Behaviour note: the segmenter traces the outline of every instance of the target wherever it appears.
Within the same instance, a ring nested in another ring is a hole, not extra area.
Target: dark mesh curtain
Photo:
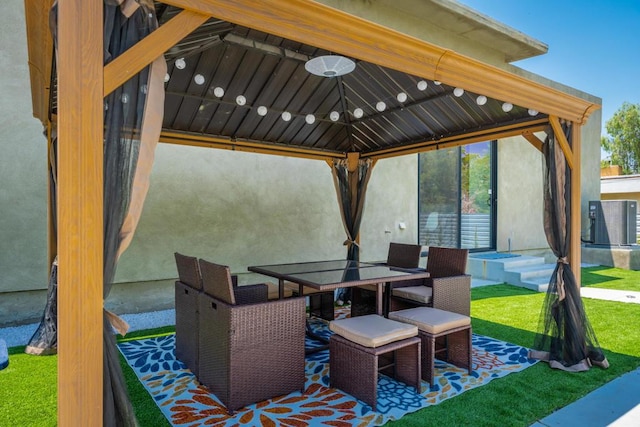
[[[608,363],[598,343],[585,312],[577,283],[568,261],[571,232],[571,172],[567,164],[564,154],[553,133],[550,129],[543,148],[544,161],[544,227],[548,242],[557,259],[557,263],[549,284],[541,314],[539,328],[530,354],[532,358],[548,361],[551,367],[568,371],[586,371],[594,364],[606,368]],[[571,125],[567,123],[562,125],[567,140],[571,142]]]
[[[352,260],[359,260],[359,247],[355,240],[358,235],[364,207],[365,197],[368,182],[371,174],[372,162],[370,159],[365,160],[359,159],[355,171],[349,171],[347,159],[334,160],[332,172],[341,212],[344,227],[347,237],[344,243],[347,247],[347,259]]]
[[[26,346],[25,353],[35,355],[49,355],[57,353],[57,275],[58,265],[56,257],[52,263],[50,271],[46,303],[42,318],[38,327]],[[49,182],[49,186],[53,224],[52,231],[54,234],[53,238],[56,242],[57,228],[56,208],[57,164],[57,139],[54,132],[49,150],[49,161],[50,167]]]
[[[160,134],[164,99],[163,81],[166,71],[166,64],[161,57],[106,97],[104,103],[104,268],[104,299],[108,296],[112,286],[118,258],[130,242],[139,219],[148,187],[154,151]],[[104,0],[104,64],[108,63],[156,29],[158,25],[152,0]],[[137,422],[129,399],[120,365],[112,324],[118,324],[116,316],[105,311],[103,324],[104,350],[104,374],[103,385],[104,413],[103,426],[136,426]],[[47,338],[39,341],[45,346],[52,346],[54,352],[56,343],[55,316],[56,295],[55,287],[49,287],[50,296],[44,317],[50,320],[42,327]],[[54,42],[57,11],[57,3],[51,11]],[[51,282],[58,282],[54,278],[55,267],[54,263]],[[54,308],[54,316],[50,316],[50,306]]]

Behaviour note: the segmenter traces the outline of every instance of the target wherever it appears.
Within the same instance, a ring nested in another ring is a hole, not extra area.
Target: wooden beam
[[[59,275],[58,298],[58,426],[101,426],[103,422],[103,99],[103,2],[96,0],[65,0],[58,3],[58,39],[59,43],[58,70],[59,166],[58,175]]]
[[[574,166],[571,170],[571,212],[570,225],[571,229],[570,242],[569,261],[576,280],[576,285],[580,290],[581,282],[581,218],[582,214],[581,207],[581,127],[573,122],[572,137],[572,146],[574,158]]]
[[[33,116],[41,121],[46,126],[49,111],[50,81],[53,52],[53,42],[49,27],[49,13],[53,0],[24,0],[27,35],[27,42]]]
[[[558,117],[554,116],[549,116],[549,122],[553,130],[555,137],[559,144],[566,158],[568,164],[571,169],[573,169],[575,164],[574,159],[574,155],[571,147],[568,142],[564,133]]]
[[[190,11],[183,11],[174,17],[105,66],[104,73],[104,97],[123,84],[158,57],[208,20],[209,16]]]
[[[577,123],[584,123],[592,112],[601,106],[504,70],[429,43],[408,35],[311,0],[262,0],[258,2],[251,0],[164,0],[165,3],[211,16],[289,39],[432,80],[439,80],[452,86],[459,86],[466,90],[549,114],[553,114]]]
[[[384,150],[380,150],[372,153],[363,153],[361,157],[365,158],[382,159],[423,152],[469,144],[479,142],[487,141],[521,135],[525,131],[535,132],[544,131],[548,126],[548,121],[544,119],[534,121],[521,124],[504,126],[499,128],[476,132],[472,132],[464,134],[443,138],[436,141],[430,140],[402,147],[397,147]]]
[[[528,130],[522,133],[522,136],[529,142],[537,149],[542,152],[543,148],[544,142],[537,137],[532,131]]]
[[[247,141],[233,141],[228,139],[201,135],[196,135],[174,132],[162,131],[160,138],[160,142],[174,144],[223,149],[239,151],[302,158],[316,160],[324,160],[335,158],[344,158],[347,156],[343,153],[325,152],[298,147],[282,145],[278,145]]]

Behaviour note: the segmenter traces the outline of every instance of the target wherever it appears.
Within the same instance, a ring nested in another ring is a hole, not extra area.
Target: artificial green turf
[[[594,266],[596,267],[583,268],[581,280],[583,286],[595,287],[600,288],[617,290],[636,291],[640,292],[640,283],[638,271],[602,266]]]
[[[0,371],[0,427],[7,427],[14,426],[29,427],[57,426],[57,356],[34,356],[25,354],[23,346],[9,348],[9,366]]]
[[[559,408],[567,405],[607,382],[640,366],[640,327],[640,304],[623,303],[590,299],[583,299],[585,310],[597,337],[611,365],[607,371],[596,367],[585,373],[569,373],[550,369],[547,364],[542,363],[491,382],[436,405],[405,416],[400,420],[388,424],[395,426],[463,425],[484,426],[528,426]],[[57,356],[34,357],[23,353],[25,347],[15,347],[10,350],[10,366],[0,372],[0,426],[56,426],[56,410]],[[538,324],[544,294],[508,285],[498,285],[472,289],[471,311],[474,332],[527,347],[531,347]],[[141,427],[170,425],[132,371],[121,356],[121,362],[133,404]],[[640,282],[640,272],[612,268],[595,267],[582,269],[584,284],[601,287],[601,283],[615,284],[615,289],[637,290]],[[173,326],[128,334],[126,340],[172,333]]]

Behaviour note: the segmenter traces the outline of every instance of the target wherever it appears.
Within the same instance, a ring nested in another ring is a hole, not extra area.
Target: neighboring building
[[[612,175],[606,176],[603,174],[601,178],[601,200],[633,200],[640,204],[640,175]],[[640,224],[640,216],[637,216],[636,223]],[[637,227],[638,236],[640,237],[640,227]]]
[[[171,307],[173,303],[173,281],[177,274],[172,254],[177,251],[230,265],[233,271],[244,272],[249,265],[345,257],[344,234],[329,166],[325,162],[167,144],[158,145],[150,190],[136,235],[119,263],[114,290],[106,305],[118,313]],[[420,192],[429,182],[419,183],[419,156],[423,163],[445,151],[387,159],[376,164],[370,181],[360,238],[362,260],[384,260],[389,242],[435,242],[429,232],[438,222],[427,214],[438,210],[440,220],[472,212],[482,215],[482,226],[474,226],[467,217],[446,230],[450,242],[481,250],[512,251],[531,254],[550,254],[542,224],[542,158],[540,152],[521,136],[469,146],[452,156],[462,159],[474,152],[490,167],[491,181],[474,187],[476,206],[468,200],[470,183],[465,181],[463,169],[450,170],[457,189],[467,187],[448,205],[420,207]],[[40,122],[32,117],[23,1],[10,0],[1,17],[2,52],[0,59],[3,93],[0,99],[0,140],[5,154],[0,160],[0,204],[2,211],[0,218],[0,325],[39,319],[44,303],[49,269],[47,263],[47,163],[46,142]],[[327,4],[414,36],[598,104],[601,99],[515,67],[510,62],[544,54],[548,46],[454,1],[422,1],[417,9],[414,1],[376,2],[347,2],[326,0]],[[596,110],[582,129],[582,235],[588,235],[587,201],[600,199],[599,165],[601,113]],[[480,209],[483,194],[490,209]]]

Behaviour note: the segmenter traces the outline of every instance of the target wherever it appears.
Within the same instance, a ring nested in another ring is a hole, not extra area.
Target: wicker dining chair
[[[304,298],[289,298],[255,303],[241,304],[235,296],[229,267],[199,260],[207,293],[203,293],[199,301],[199,381],[218,397],[230,413],[247,405],[296,391],[304,392],[305,386],[305,303]]]
[[[395,311],[420,306],[427,306],[470,316],[470,296],[471,276],[466,274],[466,267],[468,255],[468,249],[437,247],[429,247],[426,270],[430,273],[430,278],[424,280],[423,284],[416,284],[408,286],[393,286],[389,301],[389,311]]]
[[[422,246],[415,244],[408,244],[391,242],[389,245],[388,254],[386,263],[380,263],[383,265],[400,268],[411,269],[415,269],[419,267],[420,258]],[[351,292],[351,317],[366,315],[371,314],[376,314],[376,285],[367,285],[369,286],[353,287]],[[418,282],[414,281],[399,282],[407,286],[421,284],[422,279],[418,279]],[[384,311],[387,312],[388,299],[385,295],[384,304]]]
[[[177,252],[174,254],[178,275],[178,279],[175,283],[175,357],[182,362],[197,376],[198,364],[198,296],[202,290],[202,279],[197,258],[181,254]]]

